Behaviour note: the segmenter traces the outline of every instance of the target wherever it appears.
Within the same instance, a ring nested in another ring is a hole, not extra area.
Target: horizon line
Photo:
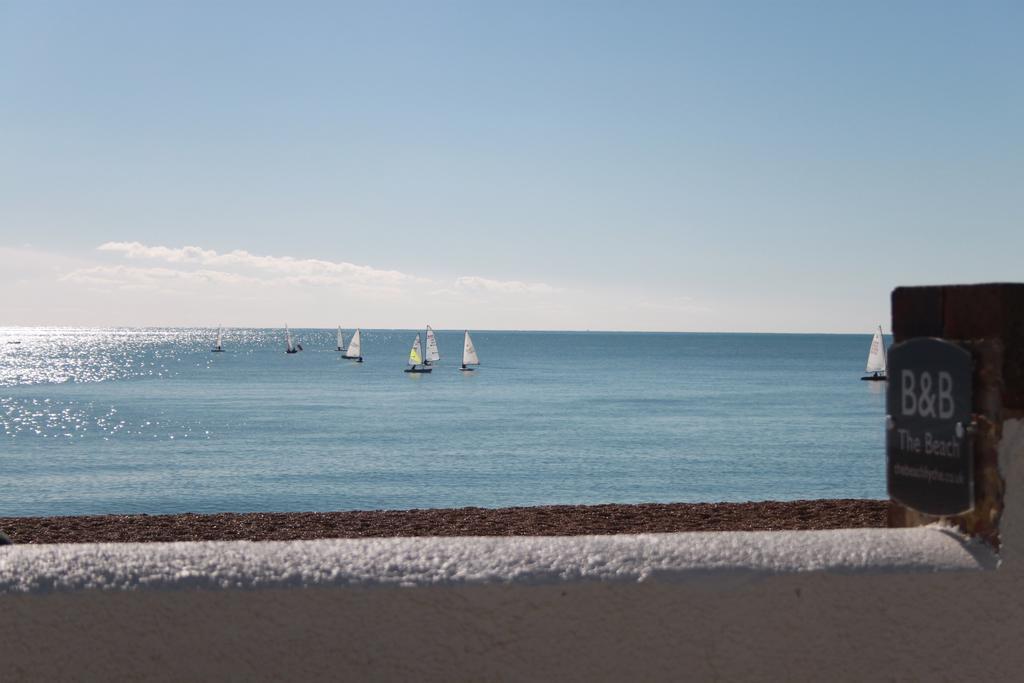
[[[464,331],[485,332],[534,333],[586,333],[609,334],[688,334],[711,335],[735,334],[786,335],[846,335],[873,334],[874,330],[865,332],[821,331],[769,331],[747,330],[724,331],[704,330],[596,329],[592,328],[562,329],[488,328],[459,327],[454,328],[430,326],[436,331],[453,332]],[[285,329],[283,324],[279,326],[236,325],[36,325],[20,325],[0,326],[0,330],[9,329],[98,329],[155,330],[167,329],[176,330],[204,329],[215,330],[219,328],[264,330]],[[375,327],[343,326],[342,331],[349,330],[419,331],[427,327]],[[289,324],[289,329],[335,331],[338,327],[293,326]]]

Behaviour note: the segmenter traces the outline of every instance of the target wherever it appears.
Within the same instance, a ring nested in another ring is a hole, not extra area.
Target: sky
[[[0,325],[282,326],[506,329],[815,332],[867,332],[889,322],[889,293],[899,285],[1024,281],[1024,2],[631,1],[387,2],[43,2],[0,0]]]

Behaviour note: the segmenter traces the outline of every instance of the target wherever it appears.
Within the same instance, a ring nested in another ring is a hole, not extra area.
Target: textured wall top
[[[997,559],[985,546],[965,540],[952,531],[930,527],[898,530],[870,529],[806,532],[735,532],[566,537],[517,537],[343,539],[285,542],[223,542],[7,546],[0,548],[0,593],[45,593],[50,591],[207,588],[212,589],[368,585],[414,586],[495,583],[545,583],[579,580],[620,581],[666,580],[672,581],[799,572],[824,571],[839,573],[922,572],[995,568]]]

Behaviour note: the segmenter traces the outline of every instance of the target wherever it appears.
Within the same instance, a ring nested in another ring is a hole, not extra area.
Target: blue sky
[[[142,3],[0,2],[0,324],[292,325],[485,328],[863,332],[888,321],[888,291],[903,284],[1021,280],[1024,264],[1024,4],[1017,2],[638,2]]]

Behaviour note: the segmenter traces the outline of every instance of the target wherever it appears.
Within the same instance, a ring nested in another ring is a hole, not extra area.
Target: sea
[[[475,372],[460,372],[463,330],[437,330],[441,359],[430,374],[403,373],[416,330],[362,330],[363,364],[340,358],[334,329],[292,329],[304,352],[287,355],[282,329],[224,329],[222,353],[211,353],[216,329],[0,328],[0,516],[251,511],[322,511],[565,504],[778,500],[845,497],[884,498],[884,383],[860,381],[872,335],[471,331],[481,364]]]

